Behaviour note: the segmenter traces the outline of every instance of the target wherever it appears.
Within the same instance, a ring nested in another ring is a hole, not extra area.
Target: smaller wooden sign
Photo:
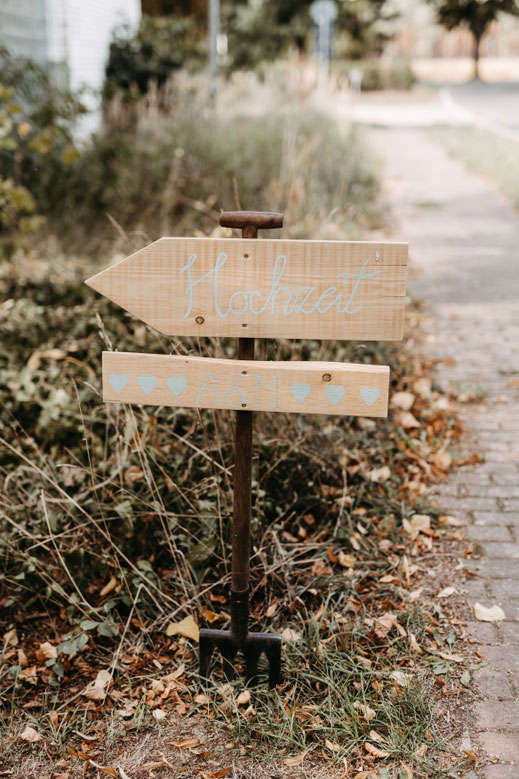
[[[381,366],[326,362],[294,362],[250,361],[133,353],[103,352],[103,401],[156,405],[280,412],[288,412],[383,417],[387,416],[389,381],[389,367]]]

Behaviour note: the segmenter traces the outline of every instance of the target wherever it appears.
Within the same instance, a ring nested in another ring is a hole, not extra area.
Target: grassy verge
[[[0,539],[3,655],[0,673],[2,766],[16,776],[47,774],[137,776],[156,770],[172,776],[284,776],[435,777],[454,776],[459,758],[449,753],[441,736],[443,716],[432,687],[440,677],[444,688],[459,695],[461,673],[453,648],[463,631],[452,608],[422,597],[430,552],[453,531],[450,522],[422,498],[430,478],[444,478],[451,461],[446,449],[460,432],[449,402],[432,383],[430,367],[398,345],[262,341],[261,358],[368,362],[390,364],[395,411],[388,420],[258,414],[255,436],[253,499],[252,626],[284,633],[284,684],[273,692],[227,684],[216,667],[212,683],[201,688],[197,676],[197,629],[177,627],[182,618],[217,627],[228,623],[233,418],[231,413],[102,405],[98,389],[101,348],[233,357],[235,344],[226,340],[169,339],[152,332],[88,290],[81,282],[92,272],[91,262],[64,259],[47,260],[28,254],[3,267],[0,282],[5,299],[0,312],[2,430],[0,464],[3,481]],[[243,207],[270,205],[293,214],[298,234],[317,235],[316,215],[321,218],[320,237],[347,235],[351,212],[330,213],[331,204],[356,194],[357,226],[371,219],[374,178],[363,175],[367,164],[339,133],[332,143],[349,175],[328,180],[330,162],[305,138],[306,157],[298,157],[298,134],[286,141],[290,126],[280,120],[273,150],[278,168],[265,165],[254,173],[263,186]],[[311,178],[287,179],[278,201],[268,201],[289,159],[307,159]],[[188,208],[189,228],[209,232],[216,222],[206,208]],[[246,159],[248,137],[239,133],[234,160]],[[140,239],[124,230],[121,245],[138,244]],[[409,331],[418,327],[419,313],[410,312]],[[220,186],[213,164],[208,190]],[[424,590],[435,592],[436,576]],[[236,206],[222,195],[218,204]]]
[[[74,165],[62,165],[59,174],[47,175],[44,190],[41,185],[38,199],[52,235],[58,237],[68,253],[111,256],[117,252],[127,253],[163,235],[210,235],[217,225],[220,211],[247,209],[284,211],[287,238],[313,237],[325,227],[329,239],[355,235],[377,222],[376,201],[378,183],[374,163],[355,127],[340,131],[330,120],[311,108],[268,111],[260,118],[239,113],[239,98],[232,111],[212,114],[199,98],[183,94],[164,115],[148,105],[134,107],[131,117],[112,111],[110,129],[94,139]]]
[[[476,173],[482,174],[492,180],[499,190],[512,202],[515,207],[519,208],[519,151],[518,142],[500,137],[489,131],[479,128],[439,128],[431,131],[431,136],[444,145],[450,154],[460,160],[471,170]]]

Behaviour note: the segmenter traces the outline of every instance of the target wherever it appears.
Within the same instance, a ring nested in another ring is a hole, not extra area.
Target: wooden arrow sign
[[[371,340],[400,340],[403,334],[407,260],[407,244],[366,242],[189,238],[163,238],[87,280],[87,284],[162,333],[169,335],[183,335]]]
[[[156,405],[321,414],[333,414],[378,417],[387,416],[389,373],[388,366],[363,365],[321,362],[295,362],[250,361],[133,353],[103,352],[103,397],[105,401]]]

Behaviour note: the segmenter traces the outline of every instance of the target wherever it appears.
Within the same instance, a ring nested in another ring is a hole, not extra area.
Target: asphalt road
[[[456,104],[463,109],[475,114],[477,118],[487,122],[496,123],[512,130],[519,131],[519,83],[487,83],[475,82],[467,84],[449,86],[448,91]]]

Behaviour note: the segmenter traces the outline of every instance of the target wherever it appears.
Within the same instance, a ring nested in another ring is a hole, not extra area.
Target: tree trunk
[[[481,35],[474,34],[474,45],[473,49],[474,69],[474,80],[479,82],[480,78],[479,69],[480,49],[481,39]]]

